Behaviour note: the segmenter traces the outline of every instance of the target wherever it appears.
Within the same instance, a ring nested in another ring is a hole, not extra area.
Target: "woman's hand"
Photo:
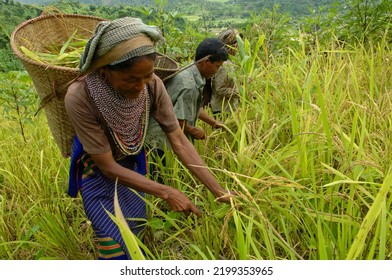
[[[167,198],[165,198],[165,200],[168,204],[171,209],[176,212],[182,212],[187,216],[192,213],[196,214],[199,217],[201,217],[202,213],[189,199],[185,194],[180,191],[170,187],[169,188],[167,192]]]
[[[212,126],[213,129],[217,129],[224,128],[225,126],[223,122],[218,120],[216,120],[216,121]]]
[[[230,204],[231,202],[231,198],[237,196],[237,193],[234,191],[229,191],[231,192],[224,190],[226,191],[222,191],[218,194],[216,193],[214,194],[218,202]]]

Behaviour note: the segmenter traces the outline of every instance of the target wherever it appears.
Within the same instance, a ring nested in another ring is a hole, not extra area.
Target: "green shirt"
[[[202,92],[205,84],[205,80],[201,75],[195,64],[179,73],[168,81],[167,81],[165,85],[173,105],[175,114],[176,114],[178,120],[184,120],[190,125],[195,126],[197,121],[200,109],[202,106]],[[149,146],[163,150],[165,147],[171,148],[170,144],[167,139],[166,135],[162,130],[159,125],[154,119],[150,118],[149,125],[145,141]]]

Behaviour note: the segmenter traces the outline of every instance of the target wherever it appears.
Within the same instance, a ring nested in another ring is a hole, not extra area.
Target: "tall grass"
[[[205,141],[196,141],[195,145],[211,170],[225,188],[238,191],[231,205],[220,204],[186,169],[170,151],[166,156],[166,168],[162,170],[165,183],[184,191],[204,213],[201,218],[174,213],[159,199],[147,196],[146,200],[149,212],[145,243],[150,253],[147,258],[158,259],[392,259],[392,197],[391,193],[392,175],[392,111],[391,51],[387,42],[382,42],[371,49],[359,45],[339,47],[335,44],[289,50],[285,56],[273,57],[266,63],[259,58],[259,51],[265,51],[263,37],[253,42],[245,41],[237,58],[236,82],[240,89],[242,106],[225,118],[226,129],[213,131],[205,127],[209,135]],[[82,209],[80,198],[72,199],[65,196],[69,161],[61,158],[46,125],[44,116],[40,116],[29,129],[27,146],[9,121],[5,121],[1,129],[0,202],[0,258],[7,259],[94,259],[96,255],[93,235]]]
[[[91,229],[82,209],[80,199],[72,199],[66,195],[68,168],[69,162],[61,157],[48,129],[44,115],[34,119],[34,124],[29,127],[28,141],[25,145],[22,137],[14,127],[11,121],[2,121],[1,135],[0,194],[1,224],[0,222],[0,259],[66,259],[95,258],[92,234]]]

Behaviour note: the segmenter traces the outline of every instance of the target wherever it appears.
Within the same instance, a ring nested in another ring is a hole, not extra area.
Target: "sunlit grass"
[[[264,51],[263,37],[253,42],[244,42],[242,54],[237,57],[236,82],[241,90],[241,107],[224,118],[226,129],[213,131],[207,126],[207,140],[194,142],[196,147],[224,188],[237,191],[238,195],[230,205],[216,202],[214,198],[171,153],[167,153],[166,166],[162,172],[164,182],[185,192],[203,213],[201,218],[174,213],[159,199],[147,195],[148,216],[145,243],[150,253],[146,258],[161,259],[392,259],[392,197],[391,193],[392,127],[392,85],[390,63],[391,51],[384,42],[370,50],[360,45],[337,49],[333,45],[324,47],[314,46],[310,54],[300,50],[290,50],[286,56],[271,58],[268,64],[260,60],[258,53]],[[0,142],[1,153],[0,164],[0,259],[94,259],[96,255],[92,231],[84,214],[80,199],[72,199],[66,195],[69,161],[61,157],[46,125],[44,116],[40,115],[28,129],[26,145],[11,121],[4,121],[1,129]]]
[[[82,209],[80,199],[72,199],[66,195],[67,185],[68,166],[69,162],[61,157],[48,129],[43,115],[34,119],[34,123],[29,126],[28,142],[24,143],[22,137],[13,129],[12,122],[8,121],[3,122],[1,138],[0,184],[1,188],[0,199],[1,212],[0,241],[0,259],[67,259],[94,258],[92,231]]]

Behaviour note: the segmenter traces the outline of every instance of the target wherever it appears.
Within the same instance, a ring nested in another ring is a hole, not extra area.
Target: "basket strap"
[[[38,109],[35,113],[34,116],[36,116],[40,110],[44,108],[53,98],[54,97],[60,98],[59,97],[57,91],[56,81],[53,81],[52,84],[52,93],[48,95],[43,98],[42,99],[40,103],[40,107]]]
[[[182,68],[162,79],[163,82],[168,81],[166,80],[170,79],[186,69],[187,69],[193,65],[198,63],[209,58],[212,55],[208,55],[202,58],[197,61],[193,62],[190,64],[186,66],[185,66]]]
[[[162,79],[163,82],[168,81],[166,80],[170,79],[175,76],[179,73],[190,67],[196,63],[194,62],[192,62],[192,63],[180,69],[173,73]]]

